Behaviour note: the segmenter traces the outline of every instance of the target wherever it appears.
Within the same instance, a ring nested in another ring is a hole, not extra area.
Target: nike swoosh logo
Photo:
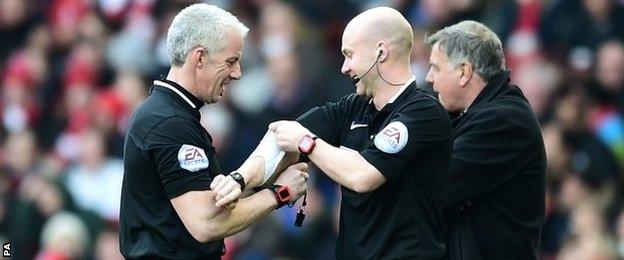
[[[356,128],[362,127],[366,127],[369,125],[367,124],[355,124],[353,121],[350,127],[350,130],[352,130]]]

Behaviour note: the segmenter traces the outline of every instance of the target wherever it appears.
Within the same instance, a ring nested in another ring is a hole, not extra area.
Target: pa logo
[[[3,257],[11,257],[11,242],[6,242],[4,243],[3,244]]]

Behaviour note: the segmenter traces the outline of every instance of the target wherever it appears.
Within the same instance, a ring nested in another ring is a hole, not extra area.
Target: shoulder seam
[[[191,122],[192,123],[191,121],[185,118],[178,115],[172,115],[162,119],[156,123],[147,131],[145,135],[141,141],[141,143],[145,142],[145,138],[146,140],[151,134],[156,127],[161,125],[163,122],[169,119],[176,118],[182,119],[182,120]]]

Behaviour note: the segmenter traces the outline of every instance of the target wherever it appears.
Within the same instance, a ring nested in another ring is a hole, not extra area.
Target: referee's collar
[[[393,97],[392,96],[379,112],[387,112],[391,111],[406,97],[411,94],[416,87],[415,78],[413,75],[407,82],[400,87]],[[378,111],[374,105],[372,97],[369,101],[369,105],[373,111]]]
[[[398,97],[414,82],[415,82],[415,76],[411,76],[409,80],[404,84],[403,85],[387,103],[392,103],[397,100]]]
[[[187,90],[181,86],[177,83],[173,81],[165,79],[161,79],[159,80],[154,80],[152,84],[166,88],[172,91],[182,98],[191,108],[198,110],[206,104],[193,95]]]

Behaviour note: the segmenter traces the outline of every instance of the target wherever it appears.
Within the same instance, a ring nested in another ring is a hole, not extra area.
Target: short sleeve
[[[348,115],[348,108],[353,102],[356,96],[352,95],[344,97],[337,102],[329,102],[322,106],[313,108],[303,114],[298,118],[296,120],[318,137],[327,142],[333,145],[339,145],[341,129],[346,123]]]
[[[373,141],[360,154],[372,165],[376,168],[388,179],[392,179],[397,178],[408,164],[417,159],[418,155],[426,152],[450,150],[450,146],[452,137],[452,129],[448,115],[440,106],[437,102],[431,99],[423,97],[413,100],[392,116],[388,123],[373,137]],[[449,149],[437,149],[445,147]],[[445,155],[450,156],[450,153]]]
[[[202,129],[196,124],[189,120],[177,117],[171,117],[158,124],[150,133],[147,141],[150,145],[149,149],[164,187],[169,198],[174,198],[187,192],[198,190],[208,190],[212,179],[210,175],[210,169],[216,162],[211,158],[215,158],[213,145],[203,138]]]

